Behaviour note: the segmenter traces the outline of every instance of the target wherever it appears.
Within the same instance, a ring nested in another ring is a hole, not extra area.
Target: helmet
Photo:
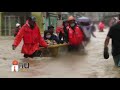
[[[36,18],[33,16],[31,17],[32,21],[36,21]]]
[[[32,20],[32,21],[36,22],[36,20],[35,16],[30,16],[29,15],[28,20]]]
[[[18,23],[17,22],[16,27],[19,27],[21,25]]]
[[[76,19],[72,16],[69,16],[68,19],[68,21],[74,20]]]

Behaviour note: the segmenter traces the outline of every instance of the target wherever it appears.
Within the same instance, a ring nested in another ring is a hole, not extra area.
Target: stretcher
[[[43,56],[49,56],[56,57],[57,56],[59,52],[59,48],[66,47],[69,45],[67,44],[58,44],[54,45],[49,45],[47,49],[43,47],[40,47],[40,48],[42,52]],[[45,54],[47,55],[44,55]]]

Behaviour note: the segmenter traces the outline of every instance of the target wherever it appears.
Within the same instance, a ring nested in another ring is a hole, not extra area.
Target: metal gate
[[[56,30],[57,24],[57,17],[50,17],[50,25],[53,25],[55,30]]]
[[[21,25],[21,21],[20,16],[3,16],[2,29],[2,34],[1,32],[2,36],[13,36],[15,27],[16,25],[16,23],[20,23]],[[27,18],[23,18],[25,19]],[[24,21],[25,21],[26,20],[24,20]]]
[[[45,28],[42,29],[47,30],[48,29],[49,23],[49,19],[47,18],[43,18],[43,23],[44,23],[43,27]]]

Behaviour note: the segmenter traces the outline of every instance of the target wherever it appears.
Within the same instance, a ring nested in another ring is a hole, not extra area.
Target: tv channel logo
[[[29,63],[25,62],[21,63],[16,60],[15,59],[12,63],[11,70],[13,72],[23,71],[27,69],[29,69]]]

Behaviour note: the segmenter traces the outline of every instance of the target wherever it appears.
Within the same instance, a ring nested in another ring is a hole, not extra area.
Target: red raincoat
[[[22,53],[29,55],[32,55],[35,51],[40,49],[39,46],[40,45],[44,47],[47,47],[47,44],[41,36],[40,31],[37,25],[38,24],[36,24],[34,29],[32,31],[28,24],[27,22],[24,26],[23,24],[23,26],[20,30],[15,39],[13,45],[15,45],[17,47],[23,38],[23,40],[24,44],[23,44],[21,52]]]
[[[83,40],[83,33],[77,25],[73,31],[72,28],[69,27],[69,32],[68,33],[69,37],[69,41],[70,45],[77,46],[81,44]]]
[[[100,22],[98,26],[100,28],[98,29],[102,31],[103,30],[105,26],[104,23]]]

